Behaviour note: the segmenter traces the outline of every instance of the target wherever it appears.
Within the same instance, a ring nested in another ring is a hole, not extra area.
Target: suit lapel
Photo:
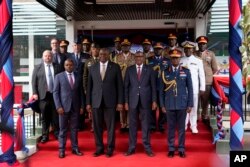
[[[106,79],[110,72],[109,72],[112,68],[112,63],[111,65],[110,60],[107,65],[106,71],[105,74],[103,81]],[[100,66],[99,65],[99,67],[100,67]]]
[[[96,68],[95,74],[96,72],[96,76],[98,76],[99,83],[100,82],[102,82],[100,71],[100,62],[99,62],[95,64],[96,66],[96,67],[95,70]]]
[[[66,72],[64,72],[65,81],[67,82],[69,87],[71,88],[68,77]]]
[[[145,75],[146,75],[147,69],[146,65],[144,64],[142,68],[140,80],[141,83],[142,81],[143,80]]]

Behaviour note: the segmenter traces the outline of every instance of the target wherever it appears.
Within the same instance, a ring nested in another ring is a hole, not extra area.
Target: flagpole
[[[231,150],[242,150],[243,148],[243,136],[244,132],[243,125],[243,120],[242,99],[243,86],[242,81],[242,57],[239,48],[241,46],[242,38],[243,35],[242,30],[240,26],[241,17],[242,13],[242,1],[240,0],[229,0],[229,52],[230,56],[229,61],[230,81],[229,92],[230,116],[230,146]]]
[[[14,95],[13,90],[14,92],[13,69],[13,53],[12,48],[13,44],[12,21],[13,14],[12,7],[12,0],[0,0],[0,90],[0,94],[2,102],[1,105],[1,123],[2,147],[0,150],[0,163],[6,162],[10,165],[16,163],[16,156],[14,153],[14,130],[13,111]]]

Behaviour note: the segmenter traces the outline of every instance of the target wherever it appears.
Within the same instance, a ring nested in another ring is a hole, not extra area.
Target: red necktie
[[[138,80],[140,80],[141,74],[141,68],[142,67],[138,66],[137,74]]]
[[[69,79],[71,88],[73,89],[74,84],[72,76],[72,74],[69,74]]]

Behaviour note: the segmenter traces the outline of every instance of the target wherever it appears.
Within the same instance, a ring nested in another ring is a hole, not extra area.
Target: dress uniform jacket
[[[166,110],[184,110],[188,107],[193,107],[193,86],[190,72],[189,70],[185,68],[180,66],[177,71],[176,74],[172,69],[172,67],[165,69],[162,73],[160,88],[160,94],[161,92],[160,99],[160,106],[166,108]],[[172,81],[175,84],[171,85]]]
[[[204,68],[205,75],[206,85],[212,85],[213,79],[213,75],[217,70],[218,72],[218,67],[216,59],[214,52],[207,50],[203,51],[205,52],[199,52],[201,51],[196,52],[196,55],[200,58],[202,59]]]
[[[125,55],[124,57],[123,53],[119,54],[115,57],[114,62],[118,64],[119,65],[121,69],[123,81],[125,77],[125,73],[127,68],[128,67],[135,64],[135,55],[132,53],[130,51],[126,59],[125,60]]]
[[[204,91],[205,91],[205,77],[203,65],[202,60],[198,58],[193,55],[192,55],[188,57],[185,57],[187,56],[181,58],[180,65],[185,67],[189,69],[191,74],[193,86],[193,92],[194,94],[198,94],[199,92],[199,90]]]
[[[98,62],[99,62],[99,58],[95,58],[91,57],[92,58],[87,59],[84,65],[83,76],[83,85],[85,92],[87,89],[88,77],[89,69],[92,65]]]

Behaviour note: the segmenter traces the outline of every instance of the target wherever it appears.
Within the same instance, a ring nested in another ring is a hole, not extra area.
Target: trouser
[[[128,112],[124,110],[123,110],[121,111],[120,112],[120,118],[121,128],[128,128],[129,126],[129,119]]]
[[[201,113],[202,119],[207,119],[209,115],[208,111],[208,107],[210,98],[211,87],[213,86],[210,85],[206,85],[206,89],[203,95],[199,97],[201,97],[201,105],[202,111]]]
[[[193,105],[194,104],[190,113],[187,113],[186,120],[186,127],[190,121],[190,125],[191,129],[196,128],[197,128],[197,119],[198,115],[197,117],[198,113],[197,115],[198,111],[197,113],[198,105],[198,94],[194,94],[193,97],[193,103],[194,101]]]

